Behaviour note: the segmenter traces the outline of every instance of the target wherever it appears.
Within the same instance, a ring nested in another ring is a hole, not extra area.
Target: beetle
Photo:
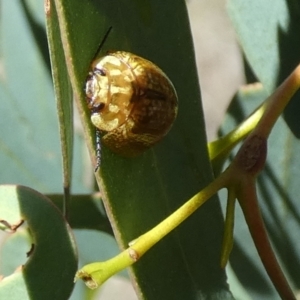
[[[165,73],[158,67],[150,61],[134,54],[123,51],[117,51],[113,52],[109,52],[103,57],[94,59],[91,65],[91,70],[87,77],[85,85],[85,92],[87,104],[91,112],[91,122],[97,129],[97,169],[100,163],[100,141],[114,152],[126,157],[133,157],[143,152],[161,140],[167,133],[170,129],[177,115],[178,105],[177,95],[173,85]],[[101,132],[102,138],[98,132]]]

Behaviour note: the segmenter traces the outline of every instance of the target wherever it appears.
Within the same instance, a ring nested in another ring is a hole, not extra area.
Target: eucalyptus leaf
[[[174,84],[179,97],[179,110],[178,117],[168,135],[157,145],[138,157],[130,159],[116,155],[104,147],[102,151],[101,178],[97,177],[104,203],[118,242],[122,248],[127,247],[128,243],[158,223],[213,179],[207,152],[203,115],[200,103],[200,94],[188,18],[184,1],[150,1],[139,2],[129,1],[111,1],[107,2],[87,1],[51,1],[51,9],[48,18],[57,13],[60,30],[60,35],[52,41],[63,44],[69,75],[77,105],[83,121],[84,130],[93,162],[95,162],[95,129],[91,124],[82,88],[85,82],[92,60],[101,41],[111,25],[113,29],[99,55],[104,55],[109,50],[129,51],[152,61],[164,70]],[[133,267],[132,274],[138,294],[141,299],[173,299],[230,298],[225,275],[219,264],[222,229],[222,217],[217,199],[212,199],[173,233],[156,246]]]
[[[1,229],[5,229],[12,232],[18,230],[18,226],[23,223],[27,225],[31,239],[27,254],[29,257],[28,261],[20,266],[19,270],[4,278],[0,283],[0,299],[6,299],[16,300],[23,299],[66,299],[71,293],[74,284],[73,280],[75,271],[77,267],[77,255],[73,236],[69,226],[57,208],[52,204],[50,200],[33,190],[22,186],[8,186],[2,185],[0,188],[0,211]],[[21,244],[18,241],[13,247],[17,247]],[[47,222],[43,221],[47,218]]]
[[[228,10],[245,55],[258,79],[262,82],[268,93],[270,93],[285,79],[300,62],[300,25],[299,21],[300,13],[300,2],[296,0],[267,0],[263,1],[257,0],[250,1],[236,0],[230,0],[228,4]],[[285,110],[284,117],[288,125],[296,137],[300,138],[300,128],[298,118],[294,112],[300,110],[300,92],[297,92]]]

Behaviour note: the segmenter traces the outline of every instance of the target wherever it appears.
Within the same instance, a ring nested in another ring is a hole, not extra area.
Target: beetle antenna
[[[98,47],[93,59],[93,60],[96,59],[96,58],[101,50],[101,49],[106,41],[109,35],[111,30],[112,30],[112,26],[110,26],[102,40]]]
[[[94,171],[97,172],[97,171],[100,167],[101,163],[101,138],[100,131],[97,127],[96,129],[96,166]],[[101,50],[109,35],[111,30],[112,30],[112,26],[110,26],[102,40],[98,47],[93,59],[93,60],[96,59],[96,58]]]
[[[95,171],[96,173],[99,168],[101,164],[101,138],[100,131],[97,127],[96,130],[96,164]]]

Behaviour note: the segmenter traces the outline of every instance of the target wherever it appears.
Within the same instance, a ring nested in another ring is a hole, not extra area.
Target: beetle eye
[[[101,102],[99,103],[98,103],[94,105],[93,105],[92,109],[92,113],[98,113],[105,107],[105,103]]]
[[[99,74],[101,76],[106,76],[106,71],[103,69],[95,68],[93,72],[94,73]]]

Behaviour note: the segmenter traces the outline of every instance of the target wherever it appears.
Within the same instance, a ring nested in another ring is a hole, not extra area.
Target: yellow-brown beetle
[[[162,139],[170,129],[176,117],[178,104],[176,92],[171,82],[162,70],[150,61],[133,54],[121,51],[107,53],[109,54],[92,62],[92,69],[87,78],[86,83],[85,90],[88,106],[91,110],[91,122],[103,133],[102,142],[113,151],[127,157],[136,156]]]

